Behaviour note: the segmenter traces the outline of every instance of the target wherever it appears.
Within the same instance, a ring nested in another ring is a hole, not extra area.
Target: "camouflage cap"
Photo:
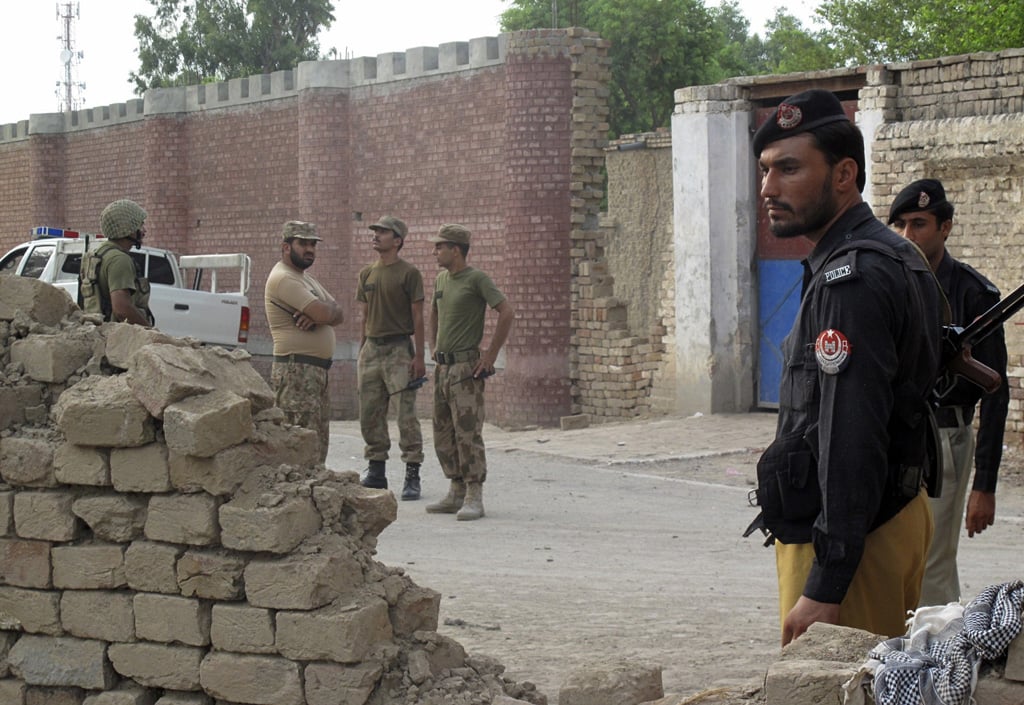
[[[470,245],[470,231],[464,226],[457,224],[446,224],[441,226],[437,235],[429,239],[431,243],[437,243],[446,242],[466,245]]]
[[[134,201],[127,199],[121,199],[112,202],[105,207],[100,216],[101,233],[108,239],[114,240],[134,237],[137,231],[141,229],[147,216],[147,212]]]
[[[406,223],[397,217],[386,215],[380,218],[377,223],[369,226],[370,230],[390,230],[398,236],[404,238],[407,236],[408,230]]]
[[[294,239],[300,239],[320,241],[322,238],[318,235],[316,227],[314,224],[302,221],[289,221],[284,224],[282,242],[289,242]]]

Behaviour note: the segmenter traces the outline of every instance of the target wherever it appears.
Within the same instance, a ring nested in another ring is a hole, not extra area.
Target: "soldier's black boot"
[[[388,484],[385,471],[385,461],[380,461],[370,460],[368,465],[361,479],[361,485],[365,487],[377,489],[388,489]]]
[[[420,464],[408,463],[406,466],[406,472],[404,486],[401,495],[401,500],[418,500],[421,494],[420,471]]]

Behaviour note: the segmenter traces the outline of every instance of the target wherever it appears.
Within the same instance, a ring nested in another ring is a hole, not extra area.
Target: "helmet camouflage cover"
[[[127,199],[121,199],[113,202],[105,207],[100,216],[101,231],[107,239],[113,240],[133,237],[142,226],[147,216],[146,211],[134,201]]]

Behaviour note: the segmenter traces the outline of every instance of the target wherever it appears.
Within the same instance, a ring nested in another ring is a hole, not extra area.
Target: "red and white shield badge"
[[[815,355],[819,368],[826,374],[835,375],[842,371],[846,366],[850,358],[851,344],[843,333],[834,329],[828,329],[821,332],[815,340]]]

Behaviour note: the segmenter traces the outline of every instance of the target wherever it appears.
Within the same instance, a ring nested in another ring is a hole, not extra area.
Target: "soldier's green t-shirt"
[[[368,337],[382,337],[396,335],[412,335],[414,331],[412,303],[424,300],[424,293],[422,275],[416,267],[400,259],[388,265],[377,261],[361,270],[357,290],[357,301],[367,304],[364,333]]]
[[[446,270],[439,273],[435,283],[433,306],[437,309],[438,331],[435,351],[456,352],[478,349],[483,336],[486,307],[494,308],[504,301],[505,297],[486,274],[471,267],[467,267],[453,276]]]

